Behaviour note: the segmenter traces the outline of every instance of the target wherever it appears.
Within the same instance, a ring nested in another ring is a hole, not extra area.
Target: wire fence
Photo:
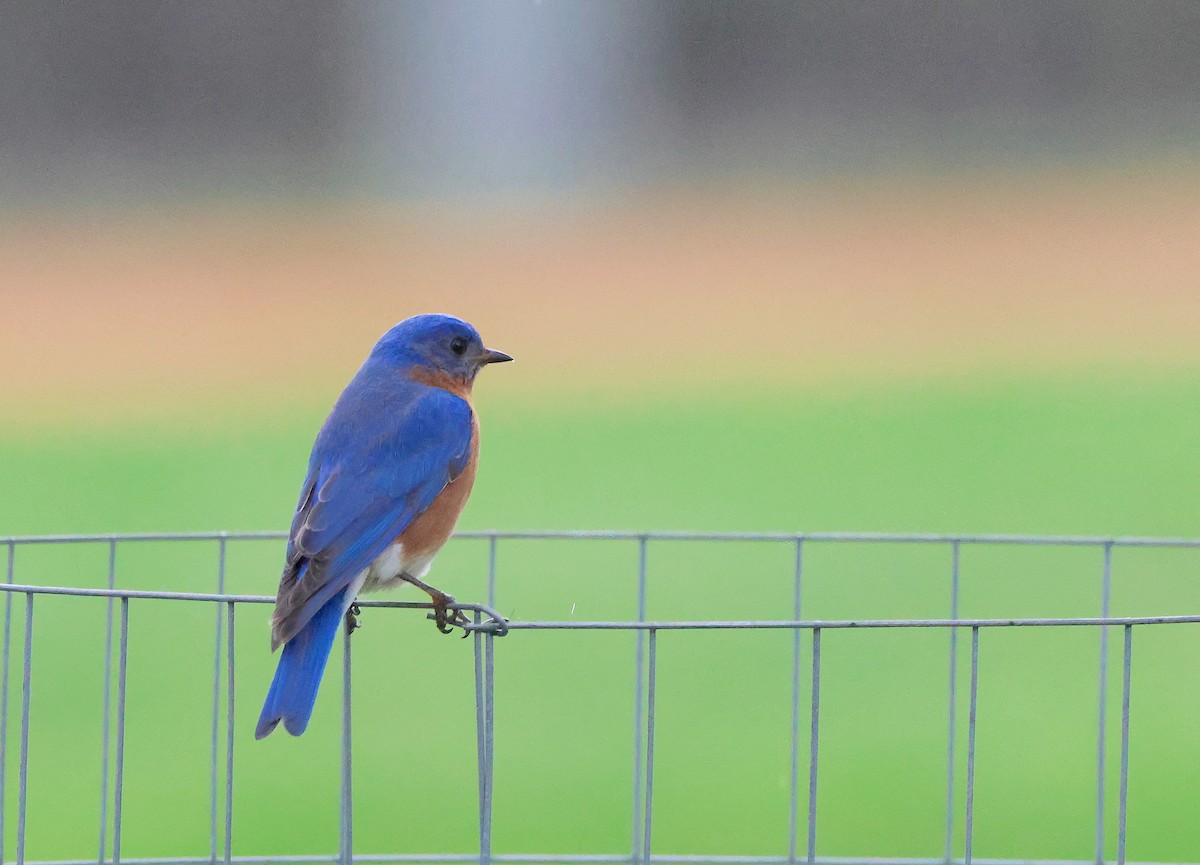
[[[15,865],[200,865],[204,863],[353,863],[455,862],[587,865],[857,865],[962,863],[966,865],[1081,865],[1108,862],[1105,840],[1113,818],[1106,810],[1110,640],[1110,630],[1118,629],[1121,681],[1115,863],[1126,864],[1131,686],[1135,629],[1200,622],[1200,615],[1111,616],[1113,550],[1117,548],[1200,548],[1200,539],[1173,538],[850,533],[516,532],[460,532],[455,537],[482,540],[488,545],[487,603],[457,603],[472,621],[463,629],[473,638],[478,817],[478,853],[363,854],[354,852],[351,638],[343,637],[341,776],[338,852],[325,855],[235,856],[234,851],[235,726],[240,716],[235,701],[235,624],[239,606],[273,603],[274,597],[226,593],[226,554],[230,542],[284,540],[285,532],[235,532],[0,537],[6,555],[0,700],[0,865],[7,860],[11,821],[15,820]],[[492,831],[495,731],[494,663],[498,638],[516,639],[527,631],[615,631],[631,631],[636,638],[633,678],[632,846],[621,854],[498,854],[493,851]],[[778,629],[792,633],[789,830],[787,851],[774,856],[675,855],[654,851],[653,834],[659,634],[674,631],[737,631]],[[821,752],[822,635],[832,630],[939,629],[948,634],[944,851],[940,858],[842,857],[820,854],[818,780]],[[1014,628],[1092,628],[1098,634],[1096,723],[1095,858],[1086,860],[981,859],[974,854],[976,741],[981,633]],[[211,604],[215,608],[212,678],[209,856],[125,859],[122,855],[127,680],[130,606],[148,600]],[[37,860],[27,846],[31,695],[37,684],[33,646],[37,600],[48,595],[103,599],[106,605],[101,781],[97,856],[89,859]],[[790,545],[794,550],[790,620],[656,620],[647,618],[647,548],[664,541],[716,542],[752,541]],[[636,619],[617,621],[506,621],[495,609],[497,546],[505,540],[586,540],[634,542],[638,550]],[[933,545],[950,550],[948,615],[944,618],[809,620],[802,615],[805,551],[814,544],[885,544]],[[1102,553],[1098,617],[960,618],[960,551],[970,545],[1089,547]],[[144,542],[210,543],[219,548],[215,592],[207,593],[116,589],[117,547]],[[108,545],[107,588],[34,585],[17,581],[17,552],[22,547],[61,544]],[[960,736],[959,639],[969,639],[965,795],[960,795],[955,756]],[[19,724],[15,805],[9,780],[10,722]],[[364,599],[361,607],[429,611],[429,604]],[[10,680],[19,668],[20,694],[10,699]],[[23,622],[21,645],[14,645],[14,624]]]

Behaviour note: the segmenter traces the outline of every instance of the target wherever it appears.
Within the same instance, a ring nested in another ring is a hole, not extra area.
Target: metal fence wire
[[[9,860],[7,838],[14,835],[16,865],[118,865],[200,865],[204,863],[291,863],[412,862],[557,863],[585,865],[794,865],[798,863],[833,865],[937,865],[943,863],[994,865],[1070,865],[1062,860],[984,859],[975,856],[976,723],[980,689],[979,658],[985,632],[1001,629],[1086,628],[1097,634],[1096,676],[1095,858],[1078,862],[1106,863],[1106,835],[1116,821],[1115,862],[1126,863],[1131,679],[1135,630],[1200,622],[1200,615],[1111,617],[1113,550],[1117,548],[1198,548],[1200,539],[1111,537],[829,533],[811,534],[631,532],[458,532],[488,545],[487,603],[460,603],[472,622],[465,629],[473,639],[475,715],[478,779],[478,853],[355,854],[353,838],[351,638],[343,639],[340,843],[336,854],[260,856],[235,855],[236,828],[234,824],[235,724],[246,724],[246,706],[235,706],[235,621],[243,605],[273,604],[273,597],[226,593],[226,549],[233,542],[282,540],[281,532],[29,536],[0,538],[5,553],[3,675],[0,691],[0,757],[0,865]],[[499,642],[530,638],[529,631],[629,631],[635,636],[631,696],[633,704],[632,845],[628,852],[611,854],[498,853],[493,850],[494,661]],[[790,803],[787,850],[772,856],[672,854],[656,850],[654,842],[655,758],[657,731],[658,645],[663,632],[748,630],[773,629],[791,633]],[[818,778],[821,761],[822,636],[828,631],[925,628],[946,634],[947,656],[944,854],[936,858],[831,857],[820,848]],[[210,802],[211,851],[207,857],[122,858],[125,716],[130,607],[151,599],[211,605],[216,611],[213,655]],[[83,860],[38,860],[26,843],[32,694],[38,686],[37,661],[32,652],[39,598],[50,595],[104,599],[106,622],[98,857]],[[748,541],[788,545],[795,550],[791,575],[792,617],[786,620],[651,620],[647,618],[647,547],[667,540],[711,543]],[[497,546],[511,540],[606,540],[637,545],[637,616],[629,621],[506,621],[495,611]],[[817,544],[903,544],[948,549],[947,614],[944,618],[805,620],[802,605],[805,551]],[[960,550],[970,545],[1086,547],[1097,550],[1098,616],[984,619],[960,617]],[[201,593],[116,589],[117,548],[148,541],[215,545],[219,551],[215,592]],[[108,545],[107,588],[32,585],[18,580],[21,547],[59,544]],[[1106,747],[1113,734],[1107,714],[1110,663],[1121,664],[1119,783],[1115,816],[1108,811]],[[964,699],[967,717],[965,779],[956,778],[956,751],[965,732],[956,728]],[[959,693],[959,640],[970,641],[969,689]],[[361,607],[426,610],[427,604],[366,599]],[[23,620],[23,641],[14,646],[14,630]],[[10,782],[12,758],[18,761],[15,791]],[[10,679],[20,675],[20,691],[10,695]],[[337,676],[330,670],[325,688],[337,688]]]

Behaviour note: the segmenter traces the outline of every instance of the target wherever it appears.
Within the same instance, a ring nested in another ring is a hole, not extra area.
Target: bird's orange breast
[[[396,543],[402,544],[407,555],[431,556],[439,550],[449,538],[471,492],[476,473],[479,445],[479,430],[478,421],[472,410],[472,428],[468,459],[462,472],[441,491],[428,508],[416,517],[396,539]]]

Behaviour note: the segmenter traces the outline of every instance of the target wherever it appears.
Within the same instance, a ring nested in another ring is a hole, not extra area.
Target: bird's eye
[[[465,353],[467,346],[467,340],[462,337],[455,337],[450,344],[450,350],[457,356],[461,356]]]

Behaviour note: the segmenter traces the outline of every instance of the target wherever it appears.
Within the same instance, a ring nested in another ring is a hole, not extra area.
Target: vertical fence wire
[[[634,712],[632,824],[632,865],[640,865],[642,852],[643,777],[644,773],[642,745],[643,739],[643,714],[646,637],[645,632],[639,629],[636,634],[634,698]],[[645,622],[647,613],[647,538],[643,536],[638,538],[637,605],[637,622]]]
[[[210,854],[212,861],[216,861],[218,850],[218,758],[220,747],[220,704],[222,688],[222,654],[223,632],[225,613],[220,604],[215,604],[215,631],[212,694],[210,784]],[[218,540],[217,594],[225,594],[226,539],[222,538]]]
[[[792,631],[792,658],[791,749],[788,858],[789,865],[795,865],[798,847],[799,783],[801,696],[801,651],[802,631],[795,627]],[[803,539],[797,539],[795,545],[795,558],[793,576],[793,601],[792,614],[795,621],[801,620],[802,604]]]
[[[487,783],[486,723],[484,701],[484,673],[482,644],[484,639],[482,632],[476,629],[473,633],[474,665],[476,712],[479,823],[480,851],[480,859],[482,863],[486,821]],[[476,610],[473,615],[474,624],[478,626],[482,620],[482,614]]]
[[[1118,830],[1117,865],[1125,865],[1126,859],[1127,802],[1128,794],[1130,705],[1131,693],[1132,626],[1127,624],[1124,628],[1121,736],[1120,769],[1118,813]]]
[[[821,638],[822,628],[814,628],[812,633],[811,699],[810,710],[810,750],[808,800],[807,851],[807,860],[810,865],[816,862],[816,836],[818,761],[820,696]]]
[[[494,695],[492,680],[494,669],[492,634],[481,635],[477,630],[474,635],[477,743],[479,778],[479,865],[490,865],[492,854],[492,821],[494,721],[493,717]],[[497,554],[498,538],[494,532],[488,538],[487,592],[488,606],[494,608],[496,602],[497,582]],[[476,625],[482,621],[482,614],[478,610],[473,615]]]
[[[129,599],[124,596],[121,600],[119,643],[116,734],[113,821],[113,841],[112,860],[115,865],[119,865],[121,858],[122,821],[123,813],[124,747],[126,710],[129,615]]]
[[[484,636],[484,712],[485,722],[484,733],[485,755],[485,792],[482,829],[480,843],[480,865],[490,865],[492,858],[492,837],[495,725],[494,704],[494,635],[489,632]]]
[[[25,865],[25,856],[28,780],[28,753],[31,699],[32,644],[33,624],[33,593],[26,593],[25,628],[24,633],[22,695],[22,712],[18,784],[18,815],[16,849],[16,865]]]
[[[494,738],[492,675],[496,662],[492,653],[492,634],[483,635],[475,630],[475,731],[479,765],[479,865],[490,865],[492,858],[492,808],[493,768],[492,746]],[[498,537],[494,533],[487,536],[487,606],[496,607],[496,568]],[[482,613],[475,611],[475,625],[482,622]]]
[[[957,708],[957,648],[958,628],[951,627],[949,633],[947,752],[947,770],[945,820],[944,859],[946,863],[951,863],[953,856],[955,777],[956,724]],[[951,573],[950,618],[954,620],[958,619],[959,611],[960,543],[954,540],[951,545]]]
[[[980,628],[976,626],[971,628],[971,657],[968,726],[967,773],[966,782],[966,797],[964,821],[964,865],[971,865],[973,853],[975,765],[978,693],[979,643]]]
[[[227,642],[226,750],[225,824],[224,829],[224,857],[225,865],[231,865],[232,855],[233,790],[235,713],[235,602],[229,601],[227,605]]]
[[[492,744],[494,734],[492,724],[492,693],[490,685],[490,674],[494,667],[490,637],[475,631],[474,638],[478,779],[479,821],[479,862],[483,865],[491,861]],[[474,617],[477,624],[482,620],[477,610]]]
[[[1099,627],[1098,709],[1096,788],[1095,860],[1098,865],[1103,865],[1105,849],[1105,813],[1107,710],[1108,646],[1108,627]],[[1106,543],[1103,548],[1103,564],[1101,594],[1101,617],[1107,618],[1110,612],[1112,555],[1112,543]]]
[[[645,802],[644,808],[643,841],[643,862],[651,863],[654,760],[655,732],[657,629],[650,629],[648,636],[648,673],[647,696],[646,729]]]
[[[8,707],[9,675],[13,594],[5,591],[4,606],[4,625],[3,644],[0,650],[0,865],[4,865],[6,846],[6,809],[8,734]],[[10,541],[7,546],[6,582],[11,585],[14,579],[15,555],[15,544]]]
[[[108,785],[110,771],[109,767],[111,730],[111,688],[114,616],[114,598],[108,597],[107,602],[105,635],[103,653],[103,697],[102,740],[99,843],[98,862],[105,863],[107,850],[108,803],[109,795]],[[108,543],[108,571],[107,586],[110,590],[115,588],[116,554],[117,541],[111,539]]]
[[[339,838],[340,845],[339,858],[340,865],[351,865],[353,857],[353,812],[352,789],[352,732],[351,699],[352,670],[351,657],[351,627],[343,627],[343,660],[342,733]]]

